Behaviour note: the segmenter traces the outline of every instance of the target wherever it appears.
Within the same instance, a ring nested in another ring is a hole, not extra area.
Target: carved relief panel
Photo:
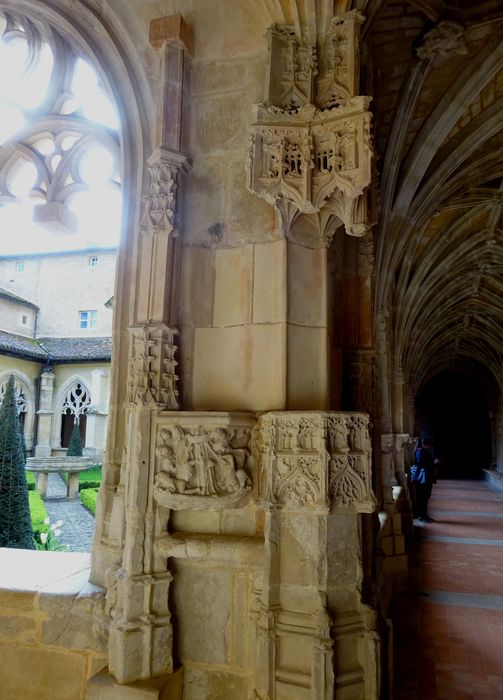
[[[260,417],[255,435],[261,470],[260,481],[261,497],[272,504],[286,507],[303,508],[320,507],[324,509],[352,508],[360,512],[372,512],[375,503],[371,487],[371,454],[368,415],[355,413],[278,413],[264,414]]]
[[[155,458],[154,500],[161,506],[175,510],[216,510],[243,507],[249,500],[252,492],[254,467],[250,442],[254,420],[246,414],[224,414],[189,414],[177,413],[158,420],[154,449]]]

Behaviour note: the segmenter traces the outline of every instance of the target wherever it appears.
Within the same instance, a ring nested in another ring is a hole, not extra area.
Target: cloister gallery
[[[47,45],[53,53],[52,121],[18,122],[8,134],[5,109],[0,154],[0,204],[10,203],[8,170],[21,159],[36,163],[37,221],[63,228],[71,226],[70,198],[80,183],[53,125],[71,137],[87,118],[85,138],[107,144],[121,162],[122,222],[115,290],[107,445],[90,564],[84,555],[5,550],[0,551],[2,627],[0,635],[0,695],[4,700],[158,698],[193,700],[374,700],[384,696],[394,646],[388,606],[405,582],[408,557],[403,544],[412,522],[406,476],[414,436],[427,434],[442,447],[447,472],[470,476],[474,466],[503,470],[502,182],[503,6],[493,0],[0,0],[4,42],[22,39],[30,46],[26,70],[33,70]],[[71,103],[69,55],[89,62],[119,115],[120,127],[96,126]],[[40,136],[54,141],[60,159],[49,162],[34,151]],[[470,449],[458,450],[469,435]]]

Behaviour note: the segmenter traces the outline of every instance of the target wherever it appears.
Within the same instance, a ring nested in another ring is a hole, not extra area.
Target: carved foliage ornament
[[[164,232],[169,234],[174,232],[176,227],[176,198],[178,186],[178,170],[177,166],[159,159],[148,167],[149,180],[148,193],[142,197],[142,212],[140,222],[140,230],[145,234],[150,235]]]
[[[250,462],[250,430],[246,428],[228,428],[204,426],[184,427],[174,424],[160,429],[156,444],[156,473],[154,489],[154,498],[162,506],[176,510],[212,510],[241,507],[248,501],[253,485],[249,474]]]
[[[131,329],[131,347],[129,364],[127,401],[131,406],[144,407],[158,407],[170,410],[175,410],[179,408],[176,370],[177,362],[175,358],[176,350],[173,338],[179,331],[167,327],[155,328],[142,327]]]
[[[371,179],[371,158],[369,98],[355,95],[359,76],[358,57],[358,30],[363,17],[354,11],[333,19],[331,30],[319,47],[303,42],[290,27],[276,25],[268,33],[270,52],[270,75],[267,94],[267,104],[256,106],[255,123],[251,131],[248,187],[281,210],[284,202],[291,203],[300,213],[317,213],[337,190],[348,200],[342,208],[342,216],[347,232],[353,235],[364,235],[367,230],[358,201]]]

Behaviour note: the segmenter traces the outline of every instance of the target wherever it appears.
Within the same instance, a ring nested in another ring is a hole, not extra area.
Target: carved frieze
[[[171,410],[179,408],[176,370],[177,362],[175,358],[176,350],[174,339],[178,331],[163,325],[161,326],[144,326],[131,328],[131,344],[128,377],[128,387],[127,398],[129,406],[146,407],[158,407]]]
[[[374,500],[371,487],[371,454],[368,416],[360,413],[323,413],[277,412],[260,416],[255,436],[260,456],[261,478],[261,496],[267,502],[278,507],[335,509],[342,508],[352,508],[363,513],[374,510]]]
[[[243,507],[249,499],[252,489],[251,453],[250,446],[251,428],[245,425],[228,427],[206,420],[201,424],[178,422],[160,423],[155,446],[156,464],[154,486],[154,498],[159,505],[175,510],[214,510]]]
[[[322,43],[317,46],[304,42],[290,27],[276,25],[269,31],[270,69],[266,105],[256,105],[255,122],[251,130],[248,185],[251,190],[277,207],[284,218],[291,218],[291,207],[304,214],[318,213],[333,198],[332,204],[350,235],[362,236],[368,231],[366,197],[361,198],[371,178],[370,98],[356,95],[359,71],[358,62],[358,30],[363,17],[354,11],[334,18],[330,30]]]

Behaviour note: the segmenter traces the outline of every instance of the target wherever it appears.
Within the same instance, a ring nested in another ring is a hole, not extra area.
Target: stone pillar
[[[136,252],[136,286],[132,295],[126,410],[126,444],[122,459],[120,480],[112,499],[107,498],[108,513],[97,513],[97,536],[100,540],[95,544],[93,580],[104,582],[108,590],[106,608],[111,621],[109,636],[109,670],[121,684],[171,673],[173,669],[172,648],[172,630],[168,600],[172,576],[167,567],[167,556],[155,549],[155,536],[167,530],[168,511],[155,508],[152,489],[155,465],[152,447],[155,442],[156,420],[161,412],[180,408],[176,369],[176,347],[180,249],[178,213],[182,181],[187,162],[184,152],[187,128],[187,92],[190,81],[190,30],[180,16],[154,20],[151,24],[151,44],[160,51],[160,89],[158,95],[157,147],[148,160]],[[105,572],[99,570],[102,559],[99,549],[109,537],[120,544],[116,563],[109,566]]]
[[[51,444],[50,446],[52,423],[54,415],[53,400],[53,389],[55,376],[51,368],[43,368],[39,380],[39,396],[38,423],[36,441],[34,453],[34,457],[49,457],[51,454]]]
[[[257,631],[256,654],[256,697],[298,700],[341,699],[351,697],[378,698],[379,648],[374,614],[361,601],[362,570],[361,566],[360,513],[373,512],[376,506],[371,487],[368,416],[358,413],[280,412],[263,414],[258,420],[257,435],[261,480],[260,485],[265,511],[265,535],[266,567],[263,588],[258,598],[255,614]]]
[[[84,454],[91,457],[101,459],[105,446],[106,430],[106,426],[108,415],[107,407],[108,403],[108,373],[104,370],[98,369],[91,372],[91,404],[86,413],[86,430]]]
[[[383,433],[381,436],[381,448],[382,470],[383,494],[383,506],[385,510],[392,510],[394,504],[392,488],[396,483],[394,472],[394,467],[393,463],[395,436],[391,433]]]
[[[41,498],[45,499],[47,495],[48,483],[48,472],[38,472],[36,476],[36,484],[37,490],[41,497]]]
[[[392,391],[392,418],[393,432],[398,433],[403,433],[404,419],[404,378],[402,370],[400,366],[398,366],[393,374]]]
[[[394,467],[394,474],[395,480],[398,485],[405,486],[406,482],[405,470],[410,465],[405,463],[405,448],[408,443],[409,435],[405,433],[395,434],[393,459]]]
[[[279,228],[287,240],[288,317],[287,322],[287,409],[326,409],[329,405],[329,351],[327,263],[327,248],[336,230],[343,226],[348,235],[364,237],[370,229],[366,190],[371,180],[371,151],[369,98],[357,94],[359,83],[359,29],[364,17],[355,10],[332,18],[326,34],[318,41],[299,36],[291,26],[274,25],[268,32],[270,62],[264,103],[256,105],[251,134],[248,167],[248,188],[275,207]]]

